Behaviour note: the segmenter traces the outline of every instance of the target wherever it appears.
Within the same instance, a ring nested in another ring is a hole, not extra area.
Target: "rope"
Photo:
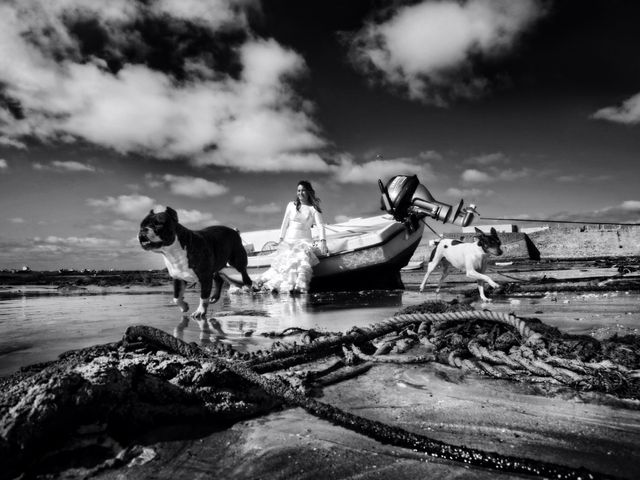
[[[381,442],[426,453],[431,456],[512,473],[538,476],[547,478],[568,479],[599,478],[612,478],[611,476],[581,468],[575,468],[532,459],[514,457],[467,447],[453,445],[396,427],[355,415],[328,404],[307,397],[297,392],[280,380],[267,378],[257,373],[245,365],[209,356],[194,344],[189,344],[153,327],[143,326],[133,326],[128,328],[125,334],[125,341],[145,341],[166,348],[170,348],[188,358],[212,363],[212,368],[224,368],[289,405],[301,407],[313,415]]]
[[[443,234],[439,233],[436,232],[424,219],[421,219],[422,223],[426,226],[437,236],[442,239],[444,236]]]
[[[538,219],[507,218],[500,218],[480,216],[483,220],[506,221],[525,222],[548,223],[555,223],[578,224],[608,225],[633,226],[640,226],[640,223],[628,223],[606,222],[580,221],[560,220]]]

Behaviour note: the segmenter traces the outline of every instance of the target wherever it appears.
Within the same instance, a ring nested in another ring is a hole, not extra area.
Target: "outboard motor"
[[[476,206],[471,204],[466,208],[462,199],[455,208],[450,205],[435,200],[426,187],[420,183],[416,175],[411,176],[399,175],[390,179],[385,187],[380,179],[378,183],[382,194],[381,199],[381,209],[385,210],[393,216],[396,221],[404,223],[411,232],[417,228],[418,221],[427,216],[444,223],[452,223],[464,227],[468,226],[473,220],[476,213]]]

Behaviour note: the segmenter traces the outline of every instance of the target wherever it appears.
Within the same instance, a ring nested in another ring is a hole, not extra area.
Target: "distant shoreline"
[[[66,271],[0,271],[0,286],[16,286],[21,285],[67,287],[74,286],[78,287],[89,286],[107,287],[122,286],[146,286],[151,287],[167,285],[172,281],[166,269],[161,270],[112,270],[108,271],[100,270]],[[602,265],[615,266],[640,263],[640,256],[595,256],[581,258],[571,257],[545,258],[535,261],[524,258],[508,258],[516,265],[523,265],[542,264],[550,269],[559,268],[580,268],[586,263],[594,262]],[[492,259],[491,263],[500,262],[503,257]],[[427,268],[425,263],[421,269]]]
[[[105,286],[103,287],[130,285],[153,286],[163,285],[170,281],[167,270],[163,270],[125,270],[103,271],[52,271],[0,272],[0,286],[28,285],[68,286]]]

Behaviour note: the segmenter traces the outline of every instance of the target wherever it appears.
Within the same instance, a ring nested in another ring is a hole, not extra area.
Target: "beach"
[[[547,382],[533,383],[493,377],[436,360],[413,364],[380,363],[342,368],[363,370],[322,386],[299,401],[318,401],[351,415],[428,439],[427,445],[442,445],[482,452],[490,460],[486,464],[463,461],[379,439],[320,417],[301,406],[278,400],[271,407],[241,399],[249,390],[232,387],[230,405],[246,407],[226,416],[210,413],[194,421],[179,403],[169,409],[173,415],[147,416],[154,421],[125,434],[116,432],[105,420],[82,432],[83,446],[78,443],[78,429],[68,430],[65,441],[42,458],[28,471],[34,476],[116,478],[186,478],[209,474],[221,478],[413,478],[417,475],[441,478],[528,478],[528,474],[492,465],[494,455],[554,465],[568,472],[566,478],[588,471],[603,478],[634,478],[640,437],[639,399]],[[4,378],[5,391],[26,387],[23,379],[61,368],[56,344],[67,350],[120,341],[125,330],[139,324],[150,325],[205,352],[231,352],[238,361],[252,352],[267,350],[276,342],[305,344],[304,334],[310,330],[342,332],[379,325],[399,312],[436,301],[444,305],[461,305],[474,311],[534,318],[567,334],[584,335],[602,342],[618,336],[637,336],[640,318],[638,278],[634,273],[620,275],[616,263],[591,260],[532,265],[515,263],[492,267],[500,284],[521,280],[521,289],[540,290],[496,294],[493,303],[479,303],[473,286],[461,275],[452,275],[437,297],[433,288],[422,294],[416,291],[424,270],[403,271],[404,291],[315,294],[304,297],[255,297],[240,293],[225,293],[221,305],[210,312],[225,336],[210,324],[187,319],[173,310],[167,284],[107,285],[89,282],[78,289],[55,285],[6,285],[1,294],[5,312],[22,312],[24,332],[13,331],[12,343],[31,342],[21,352],[4,352],[3,366],[10,357],[13,372],[30,358],[46,362]],[[174,353],[163,354],[108,348],[106,353],[90,354],[76,365],[118,365],[134,361],[144,365],[165,365]],[[336,352],[262,376],[270,381],[299,371],[322,369],[341,357]],[[184,367],[148,371],[173,385],[173,376]],[[400,354],[409,357],[430,354],[421,343]],[[46,318],[57,325],[28,325]],[[11,334],[4,317],[5,338]],[[292,335],[276,336],[288,328]],[[65,313],[59,319],[53,309]]]

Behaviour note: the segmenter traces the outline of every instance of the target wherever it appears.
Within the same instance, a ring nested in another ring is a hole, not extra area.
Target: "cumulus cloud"
[[[210,225],[219,223],[213,216],[210,212],[202,212],[198,210],[194,209],[190,210],[180,209],[176,209],[180,223],[194,225],[203,225],[205,224]]]
[[[0,159],[0,173],[4,171],[8,170],[9,167],[8,162],[4,159]]]
[[[461,178],[464,183],[488,183],[496,179],[489,174],[485,172],[475,169],[467,169],[461,173]]]
[[[0,139],[17,145],[29,138],[70,142],[80,139],[125,153],[142,153],[161,159],[187,159],[201,165],[219,165],[247,171],[303,170],[321,172],[329,167],[315,151],[327,144],[313,118],[313,106],[295,92],[291,82],[306,74],[306,66],[301,56],[270,39],[258,39],[248,28],[246,10],[257,7],[257,0],[161,0],[153,1],[115,0],[108,2],[26,0],[0,4],[0,80],[3,95],[11,100],[14,108],[0,108]],[[222,32],[238,33],[236,44],[218,43],[240,72],[225,71],[213,56],[215,52],[196,49],[202,36],[214,37]],[[175,53],[164,50],[165,64],[155,65],[153,36],[140,30],[140,24],[160,26],[176,38]],[[93,50],[79,27],[88,25],[99,38],[102,46]]]
[[[76,237],[74,236],[68,237],[48,236],[44,238],[37,237],[33,238],[36,243],[41,243],[53,245],[59,245],[65,247],[99,248],[103,248],[107,247],[109,248],[121,246],[121,241],[113,239],[90,237]]]
[[[636,200],[628,200],[621,203],[620,208],[625,211],[629,211],[633,212],[640,213],[640,201]]]
[[[155,199],[142,195],[135,194],[133,195],[123,195],[116,197],[109,196],[103,199],[88,199],[87,204],[98,209],[110,211],[129,220],[141,220],[153,208],[159,209],[161,207],[157,205]]]
[[[470,168],[463,171],[461,175],[461,181],[465,184],[483,184],[501,181],[514,181],[534,174],[533,170],[527,168],[514,169],[495,164],[498,163],[507,163],[508,159],[501,157],[497,159],[494,158],[487,161],[488,155],[483,157],[476,157],[474,161],[485,168],[482,169]],[[541,175],[540,171],[538,174]]]
[[[113,223],[109,226],[102,225],[93,228],[102,229],[110,228],[117,230],[125,230],[136,228],[138,224],[149,212],[152,208],[155,212],[164,211],[166,207],[157,203],[154,199],[147,196],[136,194],[131,195],[121,195],[117,197],[109,196],[102,199],[88,199],[87,204],[91,207],[117,215],[122,218],[115,219]],[[194,209],[191,210],[176,208],[180,223],[200,226],[219,223],[211,213],[201,211]]]
[[[38,170],[48,170],[58,172],[96,172],[97,170],[94,166],[75,161],[54,161],[49,164],[44,164],[37,162],[32,165],[33,169]]]
[[[384,183],[392,177],[396,175],[417,175],[420,180],[424,182],[435,179],[435,175],[430,165],[411,158],[401,158],[385,160],[380,159],[359,163],[349,156],[343,155],[339,159],[337,164],[331,167],[335,178],[339,183],[376,183],[380,178]]]
[[[277,204],[273,202],[262,205],[250,205],[245,208],[245,212],[253,214],[266,214],[279,213],[283,211],[282,205]]]
[[[475,73],[474,66],[478,60],[505,55],[514,49],[523,32],[545,13],[540,0],[473,0],[461,1],[445,0],[436,2],[427,0],[416,4],[389,8],[365,26],[351,41],[351,57],[357,67],[368,74],[377,74],[382,82],[405,91],[409,98],[436,105],[444,106],[456,98],[473,98],[482,94],[489,88],[490,80]]]
[[[212,197],[222,195],[228,192],[228,187],[202,178],[189,176],[178,176],[169,174],[159,175],[148,174],[146,177],[149,185],[153,187],[168,187],[171,192],[176,195],[180,195],[195,198]]]
[[[603,108],[591,115],[591,118],[596,119],[603,120],[630,125],[634,125],[640,123],[640,93],[639,93],[622,102],[622,105]]]

